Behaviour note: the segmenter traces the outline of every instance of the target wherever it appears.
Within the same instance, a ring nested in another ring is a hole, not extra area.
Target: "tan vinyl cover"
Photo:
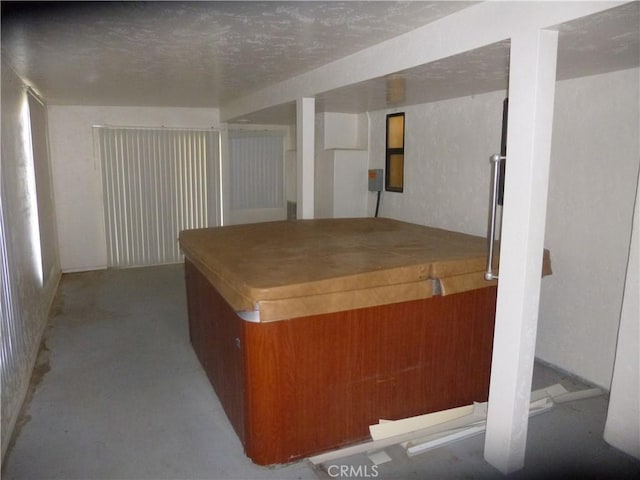
[[[187,258],[196,265],[236,311],[258,310],[262,322],[414,300],[433,296],[435,283],[438,293],[445,295],[496,284],[484,280],[483,273],[486,266],[486,239],[469,235],[382,218],[359,218],[286,221],[220,227],[184,231],[180,233],[180,245]],[[548,252],[545,252],[545,273],[550,273]]]

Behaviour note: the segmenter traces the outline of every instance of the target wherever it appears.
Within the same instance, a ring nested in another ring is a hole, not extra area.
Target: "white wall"
[[[2,88],[1,95],[2,139],[1,176],[2,212],[6,228],[5,233],[9,260],[7,265],[11,281],[15,323],[7,329],[5,324],[10,318],[6,311],[2,312],[3,317],[2,346],[3,352],[2,375],[2,456],[4,456],[18,414],[26,393],[43,332],[47,322],[49,311],[60,277],[60,268],[57,255],[53,258],[52,268],[43,279],[39,261],[40,253],[39,242],[33,241],[32,218],[37,226],[37,209],[32,201],[33,169],[30,155],[23,140],[28,132],[23,114],[26,98],[25,85],[2,58]],[[40,235],[43,245],[56,244],[55,218],[47,217],[40,222]],[[51,179],[38,179],[47,182]]]
[[[330,149],[316,153],[315,180],[315,218],[354,218],[367,216],[367,210],[366,197],[368,185],[367,171],[368,167],[368,152],[363,150]]]
[[[640,289],[640,189],[636,193],[632,241],[627,269],[625,287],[616,354],[608,411],[604,434],[605,440],[614,446],[635,457],[640,459],[640,422],[632,420],[640,418],[640,354],[638,347],[640,336],[640,304],[638,293]]]
[[[334,158],[333,151],[322,151],[316,151],[315,162],[315,183],[314,196],[315,218],[333,218],[334,179]]]
[[[354,114],[331,112],[316,113],[316,121],[315,125],[316,131],[316,150],[337,149],[364,149],[367,147],[366,124],[366,114]]]
[[[553,275],[543,279],[536,356],[608,389],[611,379],[630,238],[632,211],[639,169],[638,69],[557,82],[547,226],[545,245],[551,252]],[[482,236],[486,235],[490,175],[489,154],[499,151],[503,91],[386,111],[371,112],[370,168],[384,168],[384,150],[385,114],[397,111],[406,112],[405,165],[405,193],[383,192],[380,216],[449,229]],[[369,212],[374,212],[374,197],[369,197]]]
[[[56,198],[61,267],[64,272],[105,268],[107,264],[106,243],[103,216],[103,202],[100,167],[94,154],[94,143],[91,126],[98,125],[202,128],[219,128],[219,114],[218,109],[111,107],[77,106],[49,106],[50,145],[53,167],[54,193]]]
[[[624,71],[559,82],[557,87],[547,221],[546,245],[551,250],[553,274],[542,285],[537,347],[537,356],[606,388],[610,387],[629,248],[633,209],[640,161],[639,134],[639,69]]]
[[[315,115],[315,167],[314,214],[316,218],[362,217],[367,215],[366,197],[367,191],[368,147],[368,114],[354,114],[330,112],[324,112]]]

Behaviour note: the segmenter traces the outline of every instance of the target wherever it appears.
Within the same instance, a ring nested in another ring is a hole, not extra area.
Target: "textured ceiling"
[[[2,48],[19,75],[31,82],[50,103],[65,104],[180,106],[218,107],[224,102],[330,62],[469,6],[469,2],[122,2],[20,3],[2,2]]]
[[[640,2],[636,1],[589,16],[566,23],[557,27],[559,31],[558,64],[558,79],[565,79],[637,67],[640,63]]]
[[[346,56],[469,6],[474,2],[299,2],[140,2],[2,3],[2,52],[20,75],[40,91],[49,103],[61,104],[208,107],[218,107],[231,100]],[[395,74],[317,95],[317,111],[359,112],[475,94],[508,88],[509,41],[505,41]],[[558,78],[563,79],[638,66],[640,59],[640,3],[634,2],[559,26]],[[289,104],[248,116],[244,120],[254,122],[291,123],[295,122],[295,105]]]
[[[398,105],[423,103],[461,96],[478,94],[508,88],[508,77],[510,42],[504,41],[392,75],[353,85],[320,95],[317,100],[326,111],[359,112],[380,109]],[[557,76],[560,80],[637,67],[640,63],[640,2],[634,2],[558,26],[559,38]]]
[[[316,97],[318,111],[356,113],[428,102],[507,89],[510,48],[510,41],[504,41],[394,74],[323,93]],[[557,78],[561,80],[631,68],[640,66],[640,2],[636,1],[554,27],[559,31]],[[274,121],[285,124],[295,122],[295,104],[289,104],[258,112],[245,117],[244,121],[259,123]]]

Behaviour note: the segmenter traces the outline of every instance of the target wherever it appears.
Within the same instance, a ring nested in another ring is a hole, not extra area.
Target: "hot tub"
[[[281,464],[367,438],[369,425],[384,419],[397,419],[487,400],[488,394],[496,294],[495,282],[484,281],[486,239],[384,218],[286,221],[182,231],[179,242],[184,252],[191,342],[249,458],[259,465]],[[547,251],[543,271],[550,273]]]

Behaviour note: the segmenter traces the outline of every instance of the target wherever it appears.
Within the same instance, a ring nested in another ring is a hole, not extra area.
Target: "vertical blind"
[[[48,279],[52,272],[56,262],[58,244],[53,241],[44,241],[44,239],[52,239],[56,238],[55,226],[54,222],[55,216],[48,148],[47,135],[47,115],[45,106],[39,98],[32,92],[28,90],[27,94],[31,137],[31,146],[34,171],[39,232],[40,237],[38,240],[41,259],[42,278],[44,283]]]
[[[219,132],[204,130],[95,127],[97,148],[102,168],[108,265],[114,267],[154,265],[180,262],[182,258],[177,241],[179,231],[186,229],[220,225],[219,176]]]
[[[283,208],[284,204],[284,137],[283,133],[244,131],[232,131],[229,135],[230,193],[230,209],[237,210],[271,208]]]
[[[27,336],[22,328],[24,324],[20,310],[16,308],[16,292],[14,282],[11,274],[14,270],[11,265],[11,256],[9,255],[4,216],[2,195],[0,193],[0,267],[1,279],[0,316],[1,320],[0,329],[2,342],[0,348],[0,360],[2,389],[1,414],[3,420],[2,427],[6,426],[5,422],[19,407],[20,398],[15,392],[21,392],[20,386],[22,365],[26,363],[24,357],[20,352],[28,351],[27,346]]]

